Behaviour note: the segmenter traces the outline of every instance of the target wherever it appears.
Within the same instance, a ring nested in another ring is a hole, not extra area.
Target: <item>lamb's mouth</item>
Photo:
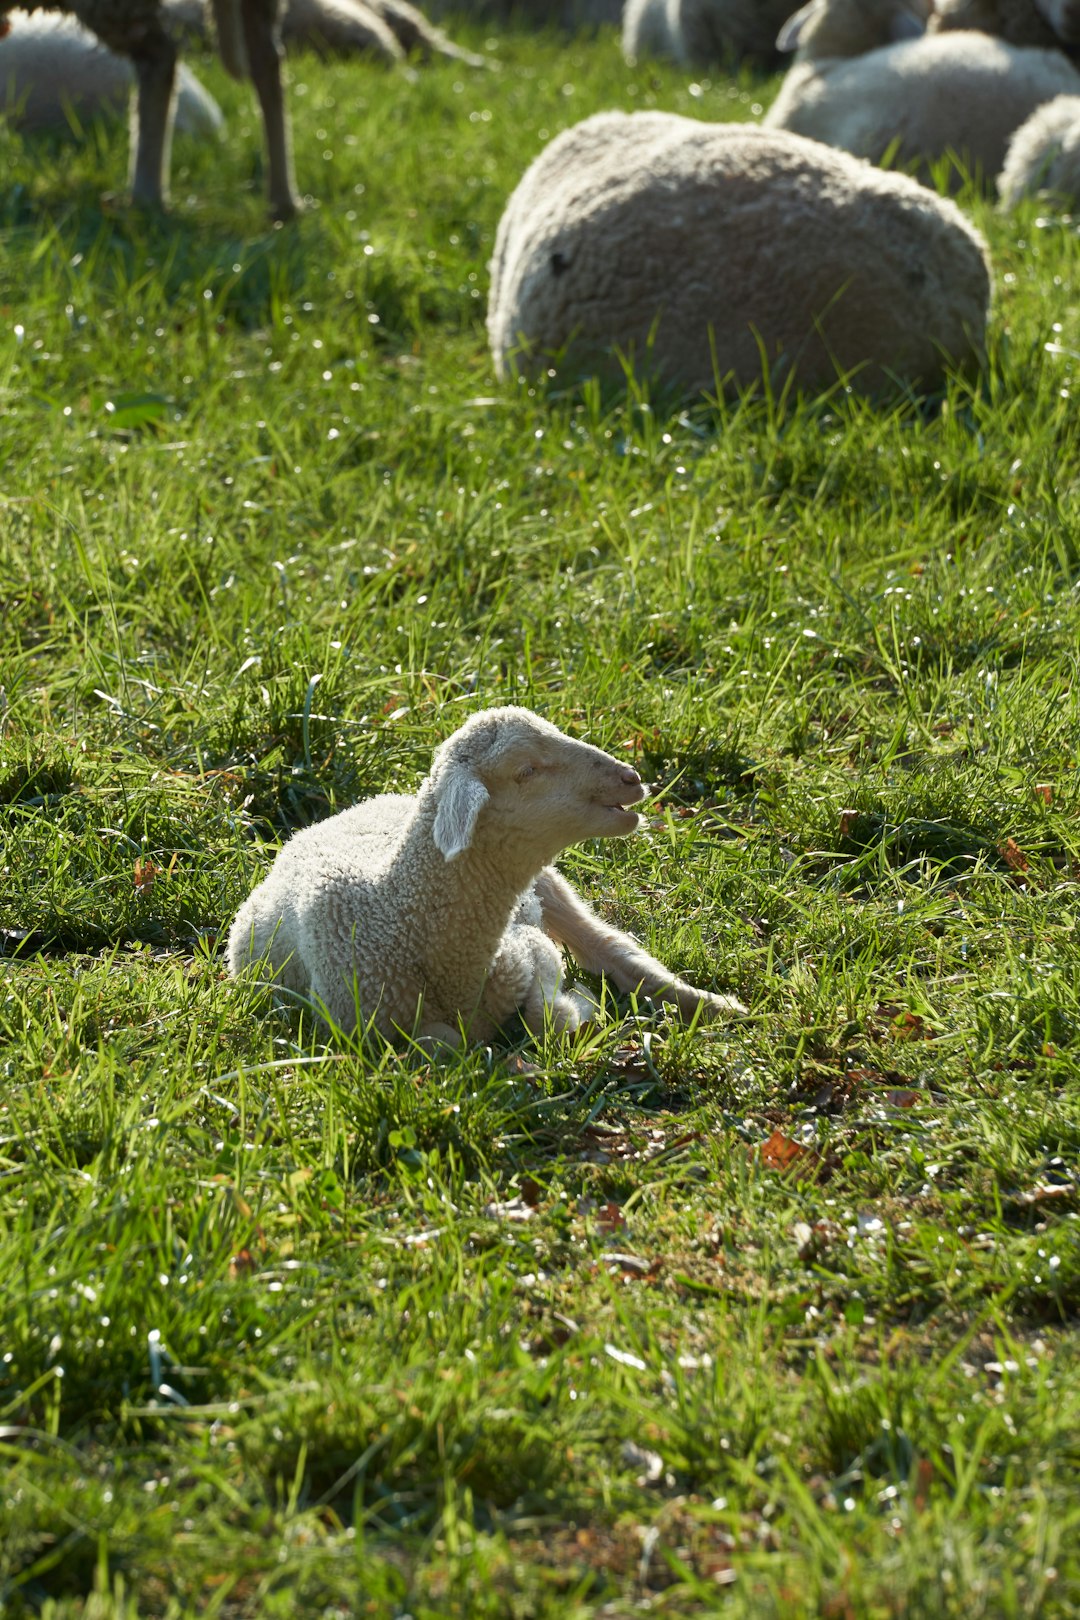
[[[648,791],[642,784],[633,797],[616,801],[598,801],[600,808],[612,812],[627,814],[635,813],[632,808],[648,796]]]

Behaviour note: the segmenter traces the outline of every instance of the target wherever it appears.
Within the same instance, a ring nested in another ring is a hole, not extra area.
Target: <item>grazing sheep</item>
[[[10,13],[11,30],[0,41],[0,113],[11,126],[27,133],[71,129],[72,115],[83,121],[102,112],[115,113],[126,105],[136,78],[132,61],[107,49],[72,16],[47,11],[32,15],[18,11]],[[179,65],[177,76],[177,99],[174,128],[181,132],[203,136],[220,134],[225,124],[219,105],[184,63]]]
[[[311,49],[321,55],[373,54],[398,63],[414,52],[426,57],[437,53],[475,67],[486,65],[484,59],[456,45],[407,0],[281,0],[280,31],[285,49]],[[205,45],[207,41],[207,23],[204,0],[161,0],[172,26],[186,37]]]
[[[738,387],[760,380],[763,367],[784,359],[804,387],[826,387],[850,371],[854,387],[870,392],[900,381],[929,389],[941,384],[948,363],[971,364],[980,351],[990,294],[985,243],[956,207],[905,176],[889,174],[796,135],[739,124],[710,125],[669,114],[610,112],[594,116],[561,134],[541,152],[509,200],[498,230],[492,262],[488,330],[498,376],[553,365],[622,378],[620,351],[687,391],[710,390],[729,375]]]
[[[674,1002],[684,1014],[744,1011],[739,1002],[691,987],[646,953],[632,938],[606,925],[549,864],[567,846],[584,838],[629,835],[640,823],[631,806],[647,795],[637,772],[596,748],[571,739],[527,709],[501,708],[476,713],[435,751],[432,769],[416,796],[382,795],[296,834],[281,850],[269,874],[240,909],[230,931],[226,959],[233,975],[259,963],[280,986],[310,998],[346,1031],[369,1021],[387,1038],[401,1032],[456,1044],[459,1021],[471,1039],[488,1039],[517,1013],[538,1034],[549,1017],[558,1029],[575,1030],[593,1009],[582,992],[562,990],[563,944],[586,970],[605,974],[617,987]]]
[[[1064,207],[1073,207],[1080,197],[1080,95],[1062,95],[1040,107],[1012,136],[997,186],[1004,208],[1013,208],[1025,197],[1044,194]]]
[[[161,209],[166,203],[175,91],[177,52],[159,0],[65,0],[47,5],[24,0],[24,11],[57,10],[74,16],[111,50],[133,61],[137,85],[132,146],[131,191],[136,206]],[[234,78],[251,77],[261,106],[266,147],[269,201],[273,217],[282,220],[291,218],[300,207],[293,178],[290,141],[281,75],[281,47],[277,35],[277,0],[211,0],[222,62]],[[13,10],[9,0],[0,0],[0,26]]]
[[[936,0],[928,25],[929,31],[974,30],[995,35],[1014,45],[1047,48],[1055,47],[1074,57],[1080,51],[1080,0]]]
[[[896,167],[915,166],[925,175],[929,164],[946,156],[960,161],[970,175],[990,185],[1001,169],[1009,136],[1043,102],[1062,92],[1080,91],[1080,77],[1059,52],[1014,47],[979,32],[929,34],[889,44],[885,41],[920,25],[903,0],[811,0],[786,23],[779,40],[783,49],[797,48],[797,57],[763,123],[770,128],[791,130],[876,162],[889,155]]]
[[[690,70],[744,65],[771,70],[781,62],[775,39],[790,10],[790,0],[627,0],[623,14],[622,45],[624,56],[631,63],[648,56],[671,58]]]

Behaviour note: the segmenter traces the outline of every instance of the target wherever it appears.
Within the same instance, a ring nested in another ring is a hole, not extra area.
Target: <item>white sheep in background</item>
[[[801,387],[827,387],[848,371],[859,391],[878,391],[902,382],[930,389],[941,384],[948,364],[971,365],[978,359],[987,316],[990,284],[985,242],[956,207],[906,176],[891,174],[799,136],[737,123],[713,125],[659,112],[597,114],[559,135],[544,148],[512,194],[498,228],[492,262],[488,331],[498,376],[552,367],[622,379],[621,353],[688,392],[711,389],[728,377],[739,387],[761,381],[762,363],[794,366]]]
[[[459,1023],[470,1039],[488,1040],[518,1012],[536,1034],[549,1018],[557,1029],[575,1030],[595,1009],[583,992],[562,989],[564,945],[586,971],[603,974],[618,988],[674,1002],[684,1015],[743,1012],[740,1002],[691,987],[646,953],[631,937],[605,924],[549,864],[568,845],[589,837],[625,836],[640,825],[632,806],[647,795],[638,773],[595,747],[576,741],[528,710],[510,707],[476,713],[435,751],[432,769],[415,796],[381,795],[294,835],[283,847],[267,877],[241,907],[229,933],[226,960],[236,976],[255,964],[278,985],[311,1000],[345,1031],[370,1023],[388,1038],[399,1032],[457,1045]]]
[[[976,30],[995,35],[1014,45],[1058,48],[1074,54],[1080,46],[1080,0],[936,0],[928,25],[929,31]]]
[[[768,127],[794,131],[876,162],[889,155],[896,167],[918,166],[924,174],[929,163],[944,157],[959,158],[968,173],[990,185],[1000,171],[1010,134],[1042,103],[1061,93],[1080,92],[1080,77],[1058,51],[1014,47],[980,32],[927,34],[887,44],[899,31],[923,26],[904,0],[811,0],[785,24],[779,40],[784,49],[797,48],[797,57],[763,123]]]
[[[1060,206],[1071,208],[1080,200],[1080,96],[1062,95],[1043,105],[1014,133],[997,183],[1002,205],[1006,208],[1015,207],[1024,197],[1045,195]]]
[[[649,56],[671,58],[690,70],[744,65],[768,69],[778,65],[777,34],[790,10],[790,0],[626,0],[622,26],[623,55],[632,63]]]
[[[12,127],[28,133],[70,128],[72,113],[82,122],[101,113],[113,114],[126,108],[136,78],[131,59],[112,52],[72,16],[51,12],[31,14],[16,11],[10,14],[11,31],[0,39],[0,113]],[[221,108],[186,65],[180,63],[177,74],[177,99],[174,128],[180,132],[204,136],[219,134],[225,126]]]

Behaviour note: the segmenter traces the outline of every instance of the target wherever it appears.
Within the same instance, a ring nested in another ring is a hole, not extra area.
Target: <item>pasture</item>
[[[1080,241],[1074,221],[1031,204],[1009,219],[964,196],[993,251],[995,299],[987,373],[930,403],[767,395],[685,403],[627,389],[495,385],[483,331],[488,259],[502,205],[543,139],[598,108],[657,106],[708,119],[754,116],[776,87],[624,67],[612,30],[589,42],[511,33],[497,40],[498,72],[293,61],[291,95],[300,188],[316,200],[293,228],[265,230],[254,104],[211,60],[197,64],[229,115],[223,148],[176,139],[171,218],[143,219],[120,205],[127,132],[93,127],[80,144],[0,140],[0,1610],[43,1620],[354,1615],[549,1620],[594,1616],[1020,1617],[1080,1614],[1080,1354],[1080,687]],[[335,1048],[224,977],[219,949],[228,922],[288,831],[386,787],[411,790],[437,743],[474,707],[519,702],[636,765],[657,787],[647,833],[571,851],[562,866],[598,907],[689,978],[747,1002],[746,1022],[685,1030],[623,1000],[585,1041],[521,1041],[418,1067],[380,1050]]]

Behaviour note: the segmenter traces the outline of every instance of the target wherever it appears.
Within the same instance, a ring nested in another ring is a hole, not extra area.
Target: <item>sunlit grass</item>
[[[245,91],[202,63],[233,129],[220,150],[178,140],[170,221],[140,221],[116,202],[126,164],[122,129],[37,147],[0,131],[0,770],[0,1607],[14,1616],[510,1615],[958,1616],[1071,1615],[1080,1609],[1076,1496],[1080,974],[1077,807],[1080,460],[1074,406],[1080,250],[1072,221],[965,200],[994,252],[995,301],[987,376],[931,402],[749,397],[710,403],[494,383],[483,332],[487,261],[502,204],[542,140],[601,106],[660,106],[706,118],[751,117],[773,88],[625,69],[610,32],[589,43],[508,34],[492,74],[436,63],[411,78],[369,65],[293,64],[298,172],[312,208],[290,231],[264,230],[255,114]],[[220,934],[289,831],[377,790],[415,786],[437,741],[478,705],[519,701],[634,762],[658,788],[643,836],[570,851],[564,866],[601,909],[695,981],[739,995],[752,1011],[737,1027],[681,1030],[624,1001],[579,1045],[552,1036],[430,1061],[355,1041],[328,1050],[301,1015],[223,977]]]

